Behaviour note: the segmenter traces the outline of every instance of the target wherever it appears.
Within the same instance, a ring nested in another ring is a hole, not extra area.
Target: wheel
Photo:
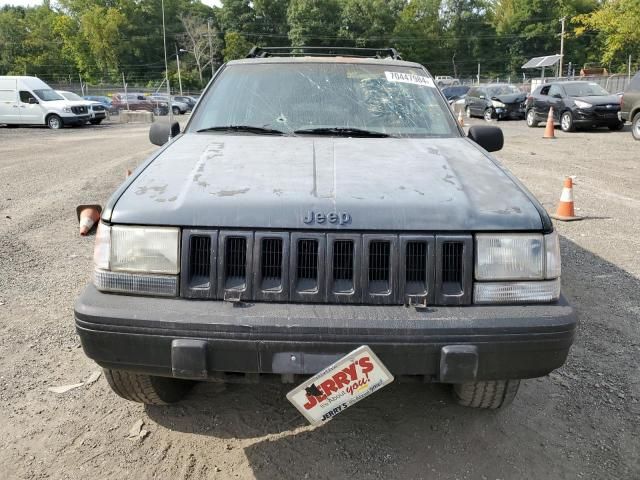
[[[90,123],[93,125],[100,125],[103,119],[97,119],[93,120],[90,120]]]
[[[488,409],[497,409],[505,407],[511,404],[517,393],[520,384],[520,380],[496,380],[471,383],[454,384],[454,394],[458,404],[468,407]]]
[[[105,376],[112,390],[118,395],[124,399],[145,404],[160,405],[164,405],[177,402],[182,399],[193,385],[191,381],[133,373],[128,371],[104,369]]]
[[[174,115],[180,115],[180,113],[181,113],[179,108],[177,107],[172,107],[173,116]]]
[[[632,135],[634,139],[640,141],[640,112],[639,112],[633,117],[632,124],[632,130],[631,128]]]
[[[63,125],[61,118],[57,115],[53,114],[47,118],[47,126],[51,129],[61,129]]]
[[[157,116],[160,116],[161,114],[160,108],[157,107],[153,109],[153,114]]]
[[[483,116],[486,121],[490,121],[493,119],[494,113],[493,109],[492,108],[488,108],[486,109],[485,110]]]
[[[526,122],[528,127],[533,128],[537,127],[538,123],[535,118],[535,112],[533,109],[529,109],[526,114]]]
[[[471,110],[469,106],[466,106],[465,109],[465,113],[467,118],[471,118],[472,117],[471,112]]]
[[[566,132],[570,132],[575,131],[575,126],[573,120],[572,115],[570,111],[566,111],[561,114],[560,124],[562,131]]]

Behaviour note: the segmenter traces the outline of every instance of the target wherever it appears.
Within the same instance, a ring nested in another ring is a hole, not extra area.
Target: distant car
[[[93,102],[97,102],[104,106],[106,110],[110,113],[117,113],[117,110],[113,106],[113,102],[109,97],[105,96],[84,96],[83,99],[88,100]]]
[[[465,98],[467,94],[471,87],[469,86],[453,86],[449,87],[442,88],[442,93],[450,104],[460,99]]]
[[[438,87],[455,86],[460,85],[460,80],[456,78],[454,78],[450,76],[436,76],[435,78],[435,82]]]
[[[192,111],[195,106],[197,102],[197,101],[194,97],[190,96],[174,96],[175,100],[187,104],[188,110],[188,111]]]
[[[465,101],[465,111],[468,118],[475,116],[482,117],[486,120],[496,119],[500,120],[507,119],[524,119],[525,115],[524,103],[526,98],[526,94],[514,85],[497,83],[495,84],[482,84],[474,86],[468,91]]]
[[[178,115],[188,113],[186,112],[190,110],[188,104],[177,100],[174,96],[171,99],[171,108],[174,115]],[[154,99],[152,100],[163,102],[168,104],[169,100],[167,96],[160,95],[152,95],[148,98]]]
[[[94,125],[98,125],[107,117],[107,110],[101,103],[93,101],[87,100],[73,92],[68,91],[56,90],[56,92],[67,100],[75,102],[80,102],[88,106],[89,118],[88,123]]]
[[[129,93],[125,95],[124,93],[117,93],[112,96],[113,106],[119,111],[123,110],[142,111],[147,111],[152,112],[156,115],[168,115],[168,103],[160,100],[155,100],[140,93]]]
[[[595,82],[582,81],[550,82],[549,83],[538,86],[526,100],[526,113],[527,125],[533,128],[537,126],[539,122],[546,122],[550,108],[553,107],[554,124],[559,123],[562,130],[568,132],[580,127],[592,128],[605,126],[612,130],[621,130],[625,123],[617,116],[620,109],[620,101],[619,97],[608,92]]]
[[[632,124],[631,132],[634,139],[640,141],[640,71],[633,78],[625,90],[620,102],[620,119],[623,121],[630,121]]]

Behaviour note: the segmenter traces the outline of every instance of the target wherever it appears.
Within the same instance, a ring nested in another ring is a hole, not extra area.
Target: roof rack
[[[310,47],[306,46],[298,47],[262,47],[254,46],[246,57],[249,58],[284,57],[306,56],[329,57],[338,56],[342,56],[362,58],[390,58],[394,60],[402,60],[401,56],[395,48],[374,48],[352,47]]]

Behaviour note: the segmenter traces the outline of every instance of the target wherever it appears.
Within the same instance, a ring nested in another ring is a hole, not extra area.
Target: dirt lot
[[[286,478],[573,479],[640,479],[640,143],[633,141],[628,130],[557,134],[557,140],[542,140],[542,129],[528,129],[523,122],[502,122],[507,146],[498,156],[550,210],[555,208],[565,175],[577,175],[575,196],[583,222],[558,224],[562,236],[564,292],[580,313],[579,335],[566,366],[547,377],[525,382],[513,406],[501,413],[472,411],[450,404],[447,389],[439,385],[392,384],[322,428],[310,428],[284,398],[286,387],[198,385],[183,404],[162,409],[129,403],[112,394],[103,378],[60,395],[47,388],[83,382],[100,369],[83,355],[73,328],[73,302],[90,277],[93,238],[79,238],[74,206],[94,199],[102,204],[122,180],[126,169],[134,167],[155,149],[147,141],[147,127],[107,125],[56,132],[37,128],[0,130],[0,477],[10,479],[59,478],[258,478]],[[139,419],[149,434],[143,439],[125,438]]]

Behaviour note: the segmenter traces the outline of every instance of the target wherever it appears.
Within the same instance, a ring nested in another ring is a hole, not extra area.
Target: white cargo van
[[[84,125],[90,118],[87,104],[72,102],[66,100],[45,83],[36,77],[23,76],[0,76],[0,124],[12,125],[46,125],[52,129],[59,129],[66,125]]]

